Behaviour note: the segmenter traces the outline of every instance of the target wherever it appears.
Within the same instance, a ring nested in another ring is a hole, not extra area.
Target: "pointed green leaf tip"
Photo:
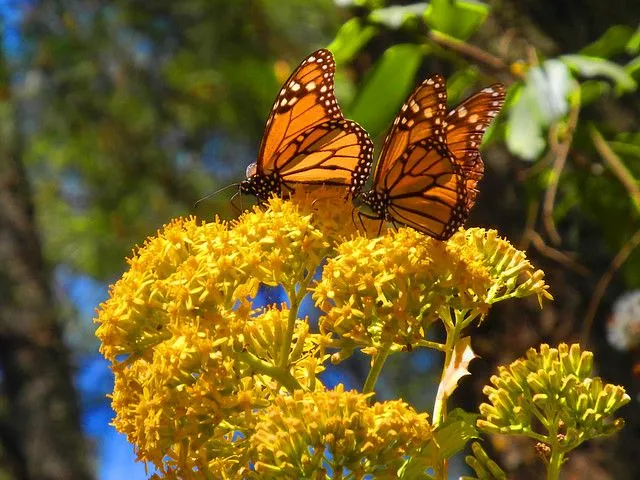
[[[465,457],[465,461],[474,471],[477,477],[468,477],[466,476],[460,477],[460,480],[506,480],[507,477],[504,471],[494,462],[490,458],[478,442],[474,442],[471,446],[473,454]]]

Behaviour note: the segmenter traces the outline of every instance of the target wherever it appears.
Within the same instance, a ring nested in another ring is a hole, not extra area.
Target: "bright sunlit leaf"
[[[514,101],[509,111],[506,134],[507,146],[511,152],[527,160],[533,160],[541,154],[546,145],[545,130],[550,124],[566,115],[569,109],[568,96],[572,86],[571,77],[567,68],[562,62],[555,60],[549,60],[538,67],[532,68],[528,71],[524,86],[517,93]]]
[[[621,66],[609,61],[600,58],[581,55],[565,55],[559,58],[568,66],[576,71],[581,75],[587,77],[603,76],[614,82],[616,92],[619,94],[632,91],[637,88],[637,83],[629,73]]]
[[[370,15],[371,20],[378,22],[390,28],[395,29],[399,28],[407,18],[422,14],[427,7],[428,3],[417,3],[413,4],[400,6],[392,6],[375,10]]]
[[[425,13],[425,21],[430,28],[434,29],[460,40],[466,40],[483,24],[489,13],[490,8],[487,4],[472,0],[457,1],[443,0],[432,0],[429,4],[429,6]]]
[[[629,40],[626,46],[626,49],[629,54],[637,54],[640,50],[640,26],[634,33],[632,37]]]
[[[559,61],[555,60],[548,60],[539,67],[531,68],[528,73],[527,86],[533,89],[536,100],[543,118],[547,125],[567,114],[569,109],[567,97],[571,87],[571,77],[566,65]]]
[[[406,44],[401,44],[388,48],[380,59],[362,87],[359,95],[349,109],[346,116],[360,123],[371,135],[375,136],[386,130],[391,120],[397,112],[408,93],[414,85],[416,72],[422,60],[423,49],[420,45]]]
[[[470,363],[476,356],[470,345],[471,337],[465,337],[460,339],[454,347],[453,357],[447,368],[439,385],[438,392],[436,397],[437,399],[450,397],[457,387],[459,381],[462,377],[470,374],[468,367]]]
[[[447,415],[446,420],[438,427],[434,433],[434,438],[438,445],[441,458],[448,458],[463,449],[468,441],[479,436],[476,427],[476,421],[479,415],[472,413],[468,413],[461,409],[455,409]]]
[[[333,41],[327,48],[334,54],[335,60],[337,64],[343,64],[351,60],[372,37],[377,33],[378,29],[372,25],[364,25],[360,19],[356,18],[352,18],[342,25]]]
[[[506,127],[506,143],[510,152],[526,160],[533,160],[539,156],[544,149],[546,144],[543,132],[542,120],[533,90],[525,85],[517,87],[512,106],[508,111],[508,119]]]
[[[420,476],[423,473],[425,466],[431,466],[437,464],[443,459],[449,458],[464,449],[468,442],[475,438],[479,438],[479,434],[476,426],[476,421],[480,416],[473,413],[468,413],[461,409],[454,409],[447,416],[443,423],[439,425],[433,433],[433,440],[422,451],[420,456],[412,459],[408,459],[405,464],[398,473],[399,478],[404,479],[424,478]]]

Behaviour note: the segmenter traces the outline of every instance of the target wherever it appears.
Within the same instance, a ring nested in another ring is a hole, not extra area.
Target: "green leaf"
[[[637,88],[637,83],[629,73],[621,66],[612,62],[600,58],[575,54],[577,55],[566,55],[559,57],[565,64],[585,77],[604,76],[614,82],[616,91],[619,94],[632,91]]]
[[[465,448],[466,444],[473,438],[479,438],[479,433],[476,427],[476,421],[480,415],[467,412],[461,409],[453,409],[442,424],[437,427],[433,433],[433,437],[418,455],[408,459],[398,472],[399,478],[409,479],[424,478],[425,469],[431,468],[442,460],[451,458],[455,454]]]
[[[428,5],[427,3],[417,3],[403,6],[391,6],[374,10],[369,16],[370,20],[384,25],[392,29],[398,29],[404,22],[408,18],[422,14],[424,12]]]
[[[533,160],[539,156],[546,146],[545,129],[552,123],[567,114],[569,108],[567,99],[571,86],[571,78],[566,66],[558,60],[550,60],[539,66],[529,70],[524,86],[520,90],[516,91],[513,103],[509,111],[506,132],[506,143],[511,152],[527,160]]]
[[[635,80],[640,80],[640,56],[634,59],[625,66],[625,71]]]
[[[624,25],[614,25],[608,29],[599,39],[580,50],[580,54],[586,56],[606,58],[610,58],[626,51],[629,42],[634,35],[634,30],[630,26]]]
[[[629,40],[626,47],[627,52],[632,55],[637,54],[640,50],[640,26],[635,32],[631,38]]]
[[[640,132],[623,132],[616,135],[616,141],[628,143],[640,146]]]
[[[476,427],[476,420],[481,416],[474,413],[469,413],[461,409],[454,409],[447,417],[445,421],[437,427],[433,434],[433,439],[427,447],[427,451],[422,451],[436,463],[441,460],[450,458],[455,454],[464,449],[467,443],[474,438],[479,438],[479,433]]]
[[[580,84],[580,97],[582,106],[592,103],[599,98],[605,94],[611,91],[611,85],[607,82],[600,80],[586,80]]]
[[[434,434],[435,441],[438,445],[439,454],[440,458],[449,458],[466,447],[467,442],[474,438],[479,438],[479,434],[476,426],[476,421],[480,416],[474,413],[470,413],[458,408],[451,411],[444,422],[438,426]]]
[[[636,158],[640,160],[640,145],[638,144],[628,143],[624,142],[612,141],[609,144],[611,148],[616,154],[626,156],[631,156]]]
[[[414,84],[415,75],[422,60],[423,51],[421,46],[412,44],[402,44],[388,48],[377,63],[374,70],[367,78],[356,99],[348,110],[347,118],[351,118],[359,123],[371,134],[375,136],[387,129],[391,120],[397,112]]]
[[[472,67],[459,70],[452,74],[447,80],[447,97],[449,105],[456,105],[460,103],[463,98],[464,93],[468,91],[472,85],[476,83],[479,75],[477,69]]]
[[[478,480],[506,480],[507,476],[497,464],[491,460],[478,442],[474,442],[472,445],[473,456],[464,457],[466,462],[474,471]],[[473,477],[461,477],[461,479],[470,479]]]
[[[487,4],[472,0],[453,1],[449,0],[432,0],[424,15],[425,21],[430,28],[434,29],[460,40],[466,40],[483,24],[488,15],[490,8]]]
[[[336,64],[343,64],[349,62],[376,33],[379,29],[372,25],[363,25],[360,19],[356,18],[352,18],[342,25],[333,41],[327,48],[334,54]]]

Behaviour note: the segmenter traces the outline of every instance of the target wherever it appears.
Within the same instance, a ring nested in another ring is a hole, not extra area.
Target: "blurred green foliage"
[[[28,168],[48,261],[104,281],[121,273],[130,250],[174,216],[193,213],[207,219],[216,214],[229,218],[236,214],[229,203],[234,187],[196,204],[200,198],[243,179],[245,166],[253,162],[273,99],[292,68],[312,50],[328,45],[337,61],[336,91],[346,116],[361,123],[379,143],[410,90],[430,73],[443,73],[447,79],[450,106],[496,80],[507,84],[509,93],[503,111],[486,137],[483,151],[488,177],[499,178],[501,189],[480,186],[478,210],[506,235],[519,235],[525,248],[534,234],[566,256],[594,270],[591,285],[616,253],[639,231],[640,196],[635,192],[640,176],[640,97],[640,31],[636,24],[640,9],[624,8],[630,24],[608,24],[576,49],[556,44],[531,24],[557,22],[548,28],[580,39],[587,27],[572,19],[556,15],[556,2],[497,2],[434,0],[414,3],[377,0],[290,0],[272,3],[265,0],[213,0],[88,2],[72,1],[23,3],[20,50],[0,60],[3,71],[0,93],[2,151],[23,156]],[[640,253],[634,251],[622,266],[626,288],[640,287]],[[400,367],[389,369],[389,387],[394,388],[394,371],[405,390],[416,394]]]
[[[66,264],[83,273],[106,279],[121,271],[132,247],[173,217],[193,212],[196,201],[220,187],[240,179],[247,164],[254,161],[264,122],[282,77],[309,49],[323,46],[337,22],[337,11],[330,2],[308,1],[287,2],[274,10],[265,2],[188,0],[179,2],[112,2],[108,7],[74,0],[61,5],[43,2],[24,19],[24,41],[29,49],[13,66],[23,77],[19,102],[25,106],[25,117],[18,119],[28,135],[27,157],[35,186],[40,224],[44,232],[47,257],[54,263]],[[209,218],[212,210],[228,217],[233,215],[228,202],[230,195],[218,195],[196,210]]]

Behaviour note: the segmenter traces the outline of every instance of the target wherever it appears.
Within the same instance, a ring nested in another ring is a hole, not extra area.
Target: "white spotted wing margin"
[[[372,144],[367,133],[354,122],[345,119],[337,103],[334,93],[334,82],[335,64],[332,54],[326,49],[321,49],[306,57],[285,83],[275,100],[266,127],[255,168],[248,169],[249,176],[241,185],[241,192],[257,195],[261,201],[272,195],[286,196],[295,190],[295,184],[342,186],[353,196],[359,193],[368,176],[372,159]]]
[[[469,212],[474,205],[478,193],[477,185],[484,175],[484,164],[479,151],[486,130],[499,113],[505,101],[506,89],[504,85],[496,83],[479,91],[464,100],[447,114],[445,121],[445,130],[448,147],[454,156],[465,178],[467,193],[467,200],[466,208]]]

